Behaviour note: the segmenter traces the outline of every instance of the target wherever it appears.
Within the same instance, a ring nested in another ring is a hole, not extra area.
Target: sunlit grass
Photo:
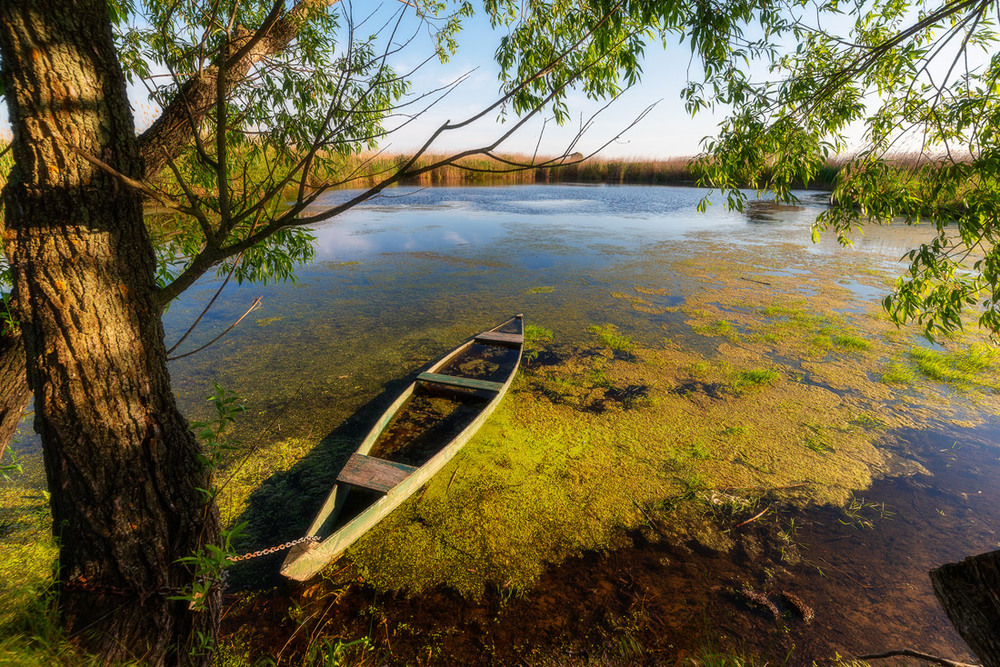
[[[752,370],[738,371],[730,384],[730,388],[736,394],[751,390],[774,384],[780,377],[780,373],[773,369],[750,369]]]
[[[848,334],[832,335],[832,341],[835,346],[842,349],[853,351],[866,351],[870,350],[872,346],[870,342],[858,336]]]
[[[615,352],[630,353],[635,350],[635,343],[628,337],[621,334],[617,327],[612,324],[606,324],[604,325],[593,325],[588,328],[589,332],[605,347]]]
[[[51,535],[51,521],[45,496],[40,492],[20,485],[16,479],[0,488],[0,537],[3,545],[0,560],[0,665],[34,666],[63,665],[97,665],[97,661],[82,654],[70,644],[61,629],[55,609],[55,596],[51,589],[57,549]]]
[[[983,344],[973,344],[953,351],[939,351],[921,347],[911,347],[908,355],[918,371],[927,378],[935,381],[948,383],[960,387],[980,387],[997,388],[997,381],[993,374],[984,374],[984,371],[993,367],[1000,356],[1000,352],[994,347]]]
[[[712,336],[721,336],[732,342],[737,342],[740,338],[737,328],[729,322],[725,320],[717,320],[710,323],[694,325],[692,329],[695,333]]]
[[[887,384],[910,385],[915,381],[916,375],[912,369],[898,362],[892,362],[887,365],[881,377],[881,381]]]

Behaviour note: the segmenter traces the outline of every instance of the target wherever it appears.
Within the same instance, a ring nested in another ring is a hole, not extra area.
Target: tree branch
[[[138,138],[140,154],[144,162],[144,178],[153,178],[167,165],[168,158],[175,156],[180,149],[189,144],[196,134],[197,127],[216,101],[216,90],[219,68],[218,63],[184,82],[171,102],[152,125]],[[225,67],[229,72],[225,86],[226,92],[247,74],[254,65],[286,48],[298,34],[301,27],[310,15],[335,4],[340,0],[299,0],[289,12],[281,13],[284,3],[279,0],[259,28],[251,35],[245,35],[246,41],[225,61]]]

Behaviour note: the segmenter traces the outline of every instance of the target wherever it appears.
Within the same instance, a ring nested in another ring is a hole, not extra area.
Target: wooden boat
[[[281,568],[283,576],[302,581],[309,579],[342,554],[349,546],[416,491],[449,462],[487,419],[508,391],[520,363],[524,337],[522,314],[472,338],[429,367],[393,402],[343,466],[332,489],[306,535],[318,539],[296,545],[289,552]]]

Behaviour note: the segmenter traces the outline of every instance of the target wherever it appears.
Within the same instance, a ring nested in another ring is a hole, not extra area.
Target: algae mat
[[[683,318],[684,327],[662,322],[659,342],[649,326],[636,328],[636,336],[614,325],[592,325],[590,344],[541,344],[536,361],[529,362],[504,405],[455,461],[418,496],[377,527],[348,554],[359,575],[378,589],[420,592],[441,585],[476,598],[487,588],[523,593],[548,565],[585,551],[613,548],[627,530],[640,529],[678,542],[693,539],[710,548],[725,550],[732,544],[718,516],[750,517],[761,494],[779,495],[788,503],[847,505],[878,476],[927,473],[884,433],[937,420],[967,426],[981,414],[997,412],[995,350],[969,335],[946,348],[921,346],[918,331],[896,329],[874,304],[858,301],[857,291],[886,289],[886,276],[856,257],[849,270],[861,280],[844,285],[845,261],[813,262],[807,274],[793,272],[799,246],[771,247],[766,257],[706,240],[696,254],[666,265],[655,251],[615,270],[617,282],[642,280],[627,291],[609,291],[610,300],[632,313]],[[678,307],[668,286],[677,274],[685,274],[702,288],[692,290]]]
[[[875,232],[854,251],[808,243],[808,226],[819,207],[768,209],[768,219],[716,211],[702,219],[693,210],[701,192],[686,189],[560,188],[422,192],[434,205],[406,208],[406,202],[318,230],[319,256],[294,285],[232,288],[209,324],[226,325],[259,293],[269,309],[254,326],[240,328],[206,355],[186,359],[171,368],[181,402],[194,419],[203,416],[210,378],[244,395],[247,406],[230,464],[223,472],[222,514],[229,523],[250,521],[240,548],[255,549],[296,537],[294,516],[312,517],[336,470],[385,401],[417,368],[494,320],[497,312],[526,312],[528,322],[551,331],[551,341],[541,336],[514,389],[488,424],[445,471],[350,551],[333,583],[363,579],[378,589],[418,593],[441,585],[475,598],[487,589],[526,595],[545,567],[585,551],[612,549],[637,529],[659,540],[695,540],[710,550],[730,547],[728,528],[756,515],[763,496],[797,504],[851,504],[879,475],[924,474],[890,432],[936,420],[973,425],[998,413],[996,351],[972,333],[942,347],[922,343],[918,331],[894,328],[877,306],[902,268],[896,260],[914,239],[912,230]],[[38,509],[35,475],[3,498],[12,527],[2,538],[5,556],[21,549],[38,569],[27,578],[40,585],[49,577],[46,559],[24,551],[45,534],[45,519],[26,521],[11,513]],[[217,287],[209,280],[168,312],[167,334],[176,338]],[[524,214],[530,203],[549,198],[560,205],[541,214]],[[1,582],[7,591],[17,587],[13,574]],[[489,211],[474,208],[480,199],[491,200]]]

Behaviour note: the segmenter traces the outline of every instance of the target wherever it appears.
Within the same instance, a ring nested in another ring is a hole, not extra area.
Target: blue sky
[[[644,73],[641,84],[627,91],[598,117],[575,149],[588,154],[614,138],[650,105],[656,105],[641,123],[602,150],[601,155],[610,157],[663,158],[694,155],[699,152],[701,139],[713,132],[718,119],[705,112],[693,119],[684,109],[680,92],[685,83],[690,53],[686,46],[676,45],[666,50],[654,41],[643,64]],[[502,34],[492,30],[484,16],[478,15],[467,21],[458,39],[459,49],[449,62],[443,64],[433,59],[413,76],[413,92],[417,94],[438,88],[468,74],[468,78],[442,101],[401,131],[391,135],[381,146],[392,153],[415,151],[443,122],[463,120],[492,104],[499,96],[499,69],[493,58]],[[581,117],[584,121],[606,104],[590,101],[576,91],[570,93],[568,103],[573,120],[562,128],[551,121],[551,114],[538,117],[500,147],[499,152],[529,154],[550,155],[560,155],[579,130]],[[489,144],[507,129],[492,113],[462,132],[445,133],[431,148],[431,152],[450,152]],[[431,53],[430,39],[421,37],[389,62],[399,71],[407,71]],[[158,111],[149,104],[143,86],[132,85],[130,94],[138,126],[142,129],[151,123]],[[359,5],[355,11],[370,11]],[[339,6],[350,7],[346,1]]]
[[[612,139],[648,106],[656,105],[641,123],[602,151],[602,155],[617,157],[659,158],[694,155],[699,152],[701,139],[714,131],[718,119],[705,112],[693,118],[685,111],[680,92],[686,82],[690,51],[680,44],[667,49],[654,42],[649,48],[643,64],[644,75],[639,85],[627,91],[598,117],[576,149],[587,154]],[[401,134],[392,136],[390,150],[405,151],[416,147],[446,120],[456,121],[474,114],[494,101],[499,93],[498,68],[493,57],[501,35],[490,30],[488,23],[478,17],[467,25],[459,39],[459,50],[447,64],[432,63],[416,75],[414,89],[418,91],[439,87],[471,71],[469,78],[444,101]],[[605,105],[588,100],[579,92],[572,92],[568,98],[573,121],[560,128],[552,122],[545,123],[538,154],[547,155],[560,154],[579,129],[581,116],[584,121]],[[489,142],[504,130],[496,122],[496,114],[491,114],[467,131],[443,138],[434,145],[443,150],[460,149]],[[544,125],[540,117],[503,145],[506,152],[533,153]]]

